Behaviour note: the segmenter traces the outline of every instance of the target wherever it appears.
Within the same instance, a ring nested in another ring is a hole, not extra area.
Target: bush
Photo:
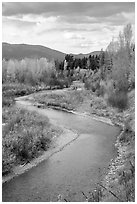
[[[15,83],[6,83],[2,84],[2,107],[6,106],[10,106],[14,104],[15,101],[14,100],[15,97],[26,95],[31,93],[35,91],[35,88],[34,87],[23,84]]]
[[[91,88],[91,84],[89,80],[85,80],[84,87],[88,90],[92,89]]]
[[[6,82],[7,78],[7,62],[4,60],[2,60],[2,83]]]
[[[15,100],[13,100],[8,97],[2,97],[2,107],[6,106],[10,106],[13,105],[14,101]]]
[[[124,130],[119,139],[121,143],[126,143],[130,142],[135,139],[135,133],[132,129],[130,123],[130,118],[126,119],[126,120],[124,124]]]
[[[104,96],[106,92],[107,87],[106,89],[107,85],[107,81],[105,81],[101,80],[97,90],[96,91],[96,95],[99,96]]]
[[[13,164],[15,160],[15,159],[14,155],[10,153],[11,152],[6,149],[6,151],[3,146],[2,151],[2,175],[9,174],[7,173],[11,172],[12,168],[13,168]]]
[[[5,124],[7,125],[3,128],[2,136],[3,136],[2,144],[3,156],[2,165],[3,163],[3,173],[9,172],[16,163],[26,162],[26,161],[30,160],[38,155],[43,151],[47,150],[51,141],[51,140],[53,133],[48,118],[40,116],[34,112],[29,112],[23,109],[13,107],[8,109],[5,113],[5,116],[3,116]]]
[[[85,85],[84,85],[87,90],[92,90],[92,92],[94,92],[98,90],[99,90],[100,86],[99,81],[96,81],[94,82],[89,79],[85,81]]]
[[[110,93],[110,94],[107,99],[108,103],[114,107],[115,107],[122,111],[123,110],[127,108],[128,102],[128,97],[126,92],[114,92]]]
[[[85,80],[85,88],[89,90],[92,90],[92,92],[96,92],[95,91],[99,90],[100,86],[100,73],[101,75],[100,71],[99,69],[99,71],[95,73],[91,76],[90,76],[86,79]]]

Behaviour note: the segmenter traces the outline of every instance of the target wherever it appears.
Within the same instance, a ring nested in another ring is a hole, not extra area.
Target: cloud
[[[64,36],[66,39],[77,40],[84,40],[85,38],[85,37],[78,33],[75,33],[66,31],[64,32]]]
[[[74,15],[76,16],[71,15],[73,16],[65,15],[59,16],[58,21],[63,22],[74,24],[86,24],[84,23],[89,24],[98,22],[98,19],[96,17],[84,16],[83,14],[83,17],[81,13],[80,15]]]
[[[5,27],[6,25],[9,26],[14,26],[22,28],[25,27],[25,28],[28,27],[32,27],[36,25],[36,22],[26,21],[14,18],[4,17],[2,18],[3,24]]]
[[[120,30],[123,31],[123,26],[130,22],[134,25],[135,23],[135,3],[131,2],[124,3],[116,2],[112,3],[102,2],[62,2],[14,2],[4,2],[3,5],[3,40],[8,42],[15,43],[20,43],[39,44],[68,53],[70,52],[75,53],[84,52],[84,53],[96,50],[105,49],[105,48],[112,38],[113,36],[117,36]]]
[[[59,16],[58,19],[59,22],[64,22],[74,24],[78,24],[76,25],[80,24],[82,26],[83,24],[87,24],[87,26],[90,26],[90,24],[103,24],[105,23],[111,25],[109,24],[114,25],[120,25],[125,24],[130,21],[131,23],[135,23],[135,16],[134,12],[127,13],[125,12],[119,12],[121,13],[116,13],[108,16],[104,16],[106,15],[99,17],[101,16],[95,17],[85,16],[79,15],[81,16]]]
[[[134,7],[135,3],[133,2],[126,2],[128,3],[122,2],[113,3],[103,2],[85,2],[87,3],[81,2],[38,2],[11,2],[13,3],[5,2],[3,4],[3,15],[6,16],[18,15],[33,14],[39,14],[47,16],[55,16],[59,15],[63,16],[65,15],[72,16],[72,15],[76,16],[77,15],[95,17],[109,16],[115,14],[116,14],[122,11],[129,12],[134,12]]]

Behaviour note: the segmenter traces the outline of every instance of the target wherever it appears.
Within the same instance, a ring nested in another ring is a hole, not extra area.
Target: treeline
[[[59,86],[60,88],[67,87],[71,84],[72,81],[81,79],[82,81],[90,70],[91,71],[96,71],[99,69],[100,59],[100,55],[85,57],[81,59],[74,58],[74,56],[72,55],[66,55],[64,60],[62,62],[56,61],[49,62],[46,58],[36,59],[32,59],[26,58],[21,60],[17,60],[11,59],[7,61],[5,60],[2,61],[2,81],[3,83],[8,82],[28,84],[34,86],[44,84],[48,86]]]
[[[76,58],[72,55],[67,54],[65,57],[64,61],[60,62],[56,60],[55,63],[55,65],[57,73],[62,73],[66,76],[64,77],[69,77],[71,81],[75,80],[79,80],[81,79],[83,80],[85,76],[90,72],[88,71],[92,71],[96,72],[99,68],[100,64],[100,55],[92,55],[94,56],[89,55],[89,57],[77,58]]]
[[[100,65],[98,70],[95,74],[91,76],[86,80],[85,85],[87,89],[90,89],[95,92],[98,96],[100,95],[104,96],[109,104],[120,109],[124,109],[127,107],[128,103],[128,99],[127,95],[129,91],[135,88],[135,45],[133,39],[133,33],[131,24],[129,24],[124,27],[123,31],[119,33],[117,40],[112,39],[105,52],[102,51],[100,55]]]
[[[65,61],[66,63],[65,68],[69,70],[69,69],[72,70],[78,68],[78,67],[82,69],[90,69],[94,70],[98,68],[99,68],[99,64],[100,56],[98,55],[94,56],[93,54],[93,56],[89,55],[89,57],[78,58],[74,58],[74,56],[72,55],[67,54],[65,57]],[[55,63],[57,70],[64,70],[64,61],[60,62],[56,60]]]
[[[53,62],[49,62],[46,58],[36,59],[32,59],[26,58],[21,60],[16,60],[12,59],[8,61],[4,60],[2,62],[2,83],[18,83],[30,85],[32,86],[43,85],[52,87],[53,86],[57,86],[60,88],[68,87],[69,81],[61,75],[62,76],[58,77],[55,66],[55,63]]]

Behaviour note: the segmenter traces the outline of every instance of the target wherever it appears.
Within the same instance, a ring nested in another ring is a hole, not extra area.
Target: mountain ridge
[[[64,53],[60,51],[53,49],[47,47],[42,45],[38,45],[22,44],[13,44],[5,42],[3,42],[2,45],[2,56],[3,60],[4,58],[8,60],[11,59],[15,59],[32,58],[39,58],[44,57],[51,61],[52,60],[56,60],[63,61],[67,53]],[[93,51],[93,52],[85,54],[80,53],[80,54],[70,54],[72,55],[76,58],[80,58],[87,57],[90,55],[99,55],[100,51]]]

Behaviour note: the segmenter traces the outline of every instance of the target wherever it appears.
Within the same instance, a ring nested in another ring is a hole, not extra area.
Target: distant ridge
[[[93,51],[93,52],[86,54],[82,54],[82,53],[75,55],[73,55],[77,58],[89,57],[89,55],[93,56],[94,55],[95,56],[100,54],[100,51]]]
[[[48,59],[49,60],[56,60],[63,61],[66,54],[66,53],[61,52],[44,46],[38,45],[20,44],[11,44],[3,42],[2,45],[2,58],[4,58],[8,60],[11,59],[15,59],[32,58],[41,58],[43,57]],[[99,55],[100,51],[96,51],[86,54],[71,54],[75,56],[73,57],[79,58],[88,57],[90,55]]]
[[[48,48],[40,45],[36,45],[20,44],[16,44],[2,43],[2,58],[9,59],[15,59],[32,58],[39,58],[44,57],[50,60],[54,59],[63,60],[65,55],[64,53]]]

